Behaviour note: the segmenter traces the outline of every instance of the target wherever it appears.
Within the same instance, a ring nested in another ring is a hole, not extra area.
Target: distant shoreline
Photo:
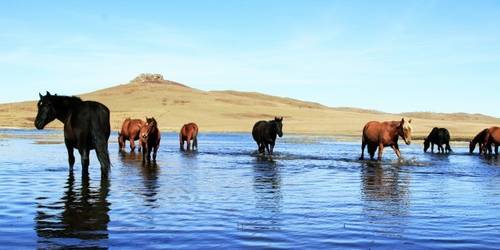
[[[284,136],[286,137],[287,135],[299,137],[318,137],[329,138],[336,141],[355,142],[361,141],[361,131],[359,135],[347,134],[338,134],[332,133],[328,134],[316,133],[308,133],[286,132],[285,130]],[[207,130],[199,133],[201,134],[205,133],[210,134],[250,134],[251,131],[215,131]],[[460,143],[469,142],[473,137],[461,136],[452,137],[450,142]],[[18,127],[0,127],[0,130],[12,130],[37,131],[36,128]],[[421,142],[425,140],[425,136],[416,135],[412,137],[413,141]],[[9,136],[9,133],[4,133],[0,132],[0,139],[18,138],[14,136]],[[50,131],[61,132],[61,139],[62,137],[62,128],[47,128],[43,131]],[[44,135],[40,135],[40,137],[36,136],[26,136],[22,138],[41,138],[48,137]],[[165,129],[167,130],[160,130],[165,133],[178,133],[178,131]],[[117,130],[112,130],[112,134],[113,132],[117,133]]]

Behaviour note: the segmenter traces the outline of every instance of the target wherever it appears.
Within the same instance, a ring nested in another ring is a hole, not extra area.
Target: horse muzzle
[[[403,139],[406,145],[410,145],[411,143],[411,139],[406,139],[408,138],[403,137]]]
[[[42,130],[45,126],[46,125],[42,122],[40,121],[36,121],[36,119],[34,123],[35,126],[38,130]]]

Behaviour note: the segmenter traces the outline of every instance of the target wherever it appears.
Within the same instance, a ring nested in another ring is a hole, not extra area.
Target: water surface
[[[497,249],[500,237],[500,159],[468,155],[465,147],[454,147],[455,153],[449,156],[424,154],[420,145],[401,146],[404,160],[399,162],[391,150],[386,150],[383,162],[358,161],[360,150],[359,143],[338,142],[328,139],[287,136],[278,140],[273,161],[255,155],[256,147],[249,134],[200,134],[198,153],[179,153],[176,134],[164,134],[156,166],[142,166],[140,154],[118,153],[114,134],[109,145],[113,167],[109,179],[101,179],[97,159],[92,152],[90,176],[82,176],[78,156],[74,171],[68,171],[66,151],[60,131],[0,130],[1,134],[13,135],[6,139],[0,139],[0,247],[16,246],[22,248],[90,247],[123,249],[206,248],[284,248],[397,249]]]

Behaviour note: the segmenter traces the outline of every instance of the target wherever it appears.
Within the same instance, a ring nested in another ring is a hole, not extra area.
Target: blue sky
[[[0,2],[0,83],[2,87],[1,103],[34,99],[44,90],[64,94],[78,94],[126,82],[142,72],[163,73],[166,78],[205,90],[227,89],[259,92],[319,102],[331,106],[347,106],[374,109],[390,112],[417,111],[483,113],[499,117],[500,61],[500,1],[494,1],[283,1],[208,1],[201,1],[7,1]]]

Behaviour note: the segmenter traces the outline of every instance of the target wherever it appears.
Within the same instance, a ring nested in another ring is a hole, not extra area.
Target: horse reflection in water
[[[107,200],[110,185],[108,177],[102,176],[99,189],[90,187],[88,173],[83,175],[80,190],[75,183],[73,170],[70,170],[66,185],[66,191],[60,200],[49,204],[38,204],[36,219],[36,231],[39,238],[38,243],[40,248],[70,248],[77,247],[100,248],[107,248],[108,231],[107,227],[110,220],[108,213],[110,204]]]
[[[248,225],[244,226],[244,229],[257,231],[268,230],[280,230],[280,218],[282,202],[281,183],[281,178],[279,166],[277,166],[275,162],[266,160],[257,160],[253,168],[254,176],[253,189],[255,193],[256,204],[255,205],[257,211],[255,214],[259,217],[256,217],[254,222]]]
[[[132,190],[136,191],[144,197],[145,205],[152,208],[156,208],[159,207],[157,195],[158,195],[159,191],[158,177],[160,168],[156,162],[149,166],[142,164],[140,154],[136,154],[135,152],[125,153],[127,152],[120,152],[120,160],[122,161],[122,165],[128,167],[133,168],[139,170],[142,177],[143,183],[144,188],[137,188]]]
[[[381,233],[399,235],[403,229],[405,221],[404,218],[408,215],[409,203],[410,198],[409,193],[410,175],[401,172],[400,166],[384,166],[379,162],[367,163],[362,167],[361,178],[362,187],[363,211],[364,215],[374,224],[383,224],[387,231]]]

